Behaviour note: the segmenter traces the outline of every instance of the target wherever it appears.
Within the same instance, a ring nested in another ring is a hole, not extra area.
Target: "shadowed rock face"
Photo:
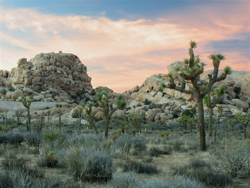
[[[33,58],[28,61],[26,58],[23,58],[18,61],[18,67],[11,70],[8,74],[4,71],[0,71],[0,79],[2,76],[2,82],[9,87],[11,82],[12,86],[20,84],[32,89],[37,92],[45,91],[48,88],[54,88],[58,90],[62,90],[66,92],[74,93],[79,90],[85,89],[85,90],[90,92],[92,91],[91,78],[87,74],[87,66],[83,65],[77,56],[73,54],[65,53],[42,53],[37,55]]]

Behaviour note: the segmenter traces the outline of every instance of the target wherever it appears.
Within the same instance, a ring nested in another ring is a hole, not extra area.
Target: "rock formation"
[[[74,95],[78,91],[84,88],[89,94],[92,90],[91,79],[87,74],[87,67],[84,65],[82,63],[77,56],[72,54],[66,53],[42,53],[37,55],[33,58],[28,61],[25,57],[17,61],[18,66],[10,71],[11,72],[0,70],[0,79],[3,85],[4,85],[8,88],[13,87],[16,89],[22,89],[26,87],[36,92],[45,91],[49,89],[53,90],[53,88],[55,92],[69,92]]]

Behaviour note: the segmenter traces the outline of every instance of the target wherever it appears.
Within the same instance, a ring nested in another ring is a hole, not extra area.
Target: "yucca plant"
[[[42,134],[45,139],[51,142],[55,141],[59,136],[60,134],[60,130],[58,130],[58,129],[54,127],[51,127],[43,130],[43,134]]]
[[[194,56],[194,52],[193,49],[197,47],[197,43],[194,41],[190,41],[189,56],[190,56],[189,60],[184,60],[183,65],[184,63],[184,65],[188,63],[188,69],[181,71],[179,75],[182,77],[181,84],[180,88],[174,81],[173,76],[171,73],[167,75],[167,79],[170,83],[165,87],[172,89],[174,89],[183,93],[193,95],[196,99],[197,104],[198,108],[198,113],[200,136],[200,147],[202,151],[206,151],[206,140],[205,127],[204,118],[203,99],[210,91],[213,85],[217,82],[224,80],[229,73],[230,73],[229,68],[224,69],[224,72],[219,76],[218,76],[220,61],[226,58],[223,55],[219,54],[212,54],[208,57],[212,59],[214,67],[214,69],[213,73],[208,75],[209,81],[207,87],[203,92],[201,87],[198,83],[202,80],[200,80],[200,75],[203,73],[205,64],[202,61],[200,64],[200,60],[198,56]],[[186,90],[186,84],[187,82],[192,83],[194,89],[190,90]]]

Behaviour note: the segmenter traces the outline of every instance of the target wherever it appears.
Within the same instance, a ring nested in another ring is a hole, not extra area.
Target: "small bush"
[[[148,109],[161,108],[162,108],[162,104],[159,104],[151,103],[148,108]]]
[[[66,167],[75,180],[89,181],[93,182],[94,181],[101,181],[105,180],[106,181],[112,178],[113,168],[113,161],[112,157],[109,156],[104,154],[100,151],[96,151],[92,149],[87,149],[82,147],[80,148],[72,148],[68,149],[65,153],[64,162]]]
[[[145,104],[143,105],[149,105],[153,102],[151,101],[146,98],[143,103]]]
[[[193,109],[187,109],[183,111],[182,116],[185,115],[189,117],[194,117],[194,116],[196,113],[196,108],[191,108]]]
[[[26,132],[24,135],[24,139],[27,143],[28,145],[33,146],[38,146],[41,142],[43,138],[41,134],[37,132],[33,131],[28,131],[30,132]]]
[[[115,173],[113,176],[112,180],[107,184],[107,188],[138,188],[139,184],[139,180],[136,177],[136,176],[135,172],[129,172],[125,173]]]
[[[144,174],[144,173],[147,174],[157,174],[159,172],[157,168],[154,166],[150,164],[147,164],[140,162],[132,160],[124,160],[116,163],[116,167],[120,168],[124,171],[123,172],[135,171],[133,172]]]
[[[172,167],[173,173],[175,176],[176,174],[180,175],[194,179],[199,182],[201,182],[207,185],[218,186],[223,186],[230,185],[233,183],[231,178],[228,175],[217,172],[213,169],[212,170],[211,166],[204,161],[200,159],[194,159],[190,160],[188,165],[181,166],[177,167]]]
[[[10,92],[12,92],[16,90],[12,87],[10,88],[9,89]]]
[[[172,142],[173,148],[175,151],[183,151],[184,146],[184,142],[180,140],[177,140]]]
[[[162,153],[163,155],[163,150],[162,150],[158,147],[153,146],[153,147],[150,148],[148,152],[149,156],[154,157],[159,157]]]
[[[197,182],[185,177],[181,177],[183,178],[179,178],[175,181],[164,181],[160,179],[153,179],[147,180],[140,182],[139,188],[201,188],[205,187],[201,183]]]

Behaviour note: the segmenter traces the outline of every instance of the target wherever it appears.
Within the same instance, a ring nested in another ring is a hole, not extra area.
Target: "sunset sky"
[[[200,55],[201,60],[207,64],[206,69],[212,69],[211,60],[207,57],[212,53],[222,53],[226,58],[221,64],[221,69],[227,65],[231,66],[233,70],[250,71],[250,0],[164,0],[159,1],[151,0],[97,0],[86,1],[82,0],[0,0],[0,69],[9,70],[17,66],[17,60],[24,57],[28,59],[33,58],[36,54],[61,51],[77,55],[88,69],[88,74],[92,79],[92,87],[107,86],[117,92],[122,92],[131,88],[136,85],[141,85],[146,78],[154,74],[167,73],[167,66],[176,60],[182,60],[188,57],[189,40],[195,40],[199,46],[194,50],[195,55]]]

